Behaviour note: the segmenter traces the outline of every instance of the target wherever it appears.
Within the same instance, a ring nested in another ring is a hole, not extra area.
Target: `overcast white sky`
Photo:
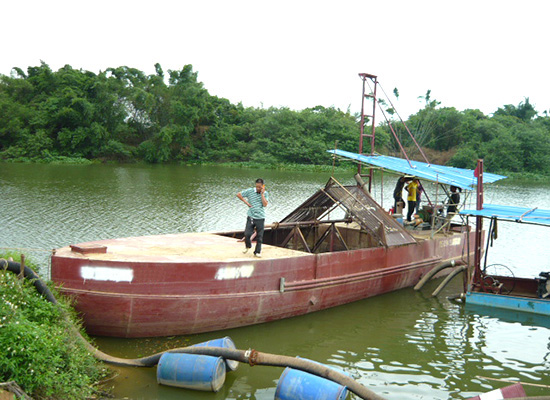
[[[417,98],[431,88],[433,98],[458,109],[478,108],[488,115],[505,104],[517,104],[527,96],[539,112],[550,109],[549,47],[550,31],[550,0],[488,0],[434,1],[412,0],[347,1],[301,0],[253,1],[225,0],[168,1],[86,0],[11,1],[0,0],[1,19],[0,28],[0,73],[8,76],[15,65],[24,69],[44,61],[55,71],[66,64],[94,72],[123,65],[137,68],[149,74],[154,72],[154,63],[160,63],[165,71],[191,64],[210,93],[249,106],[286,106],[297,110],[318,105],[338,107],[356,112],[360,111],[361,89],[360,71],[375,74],[388,94],[397,86],[401,99],[395,105],[404,118],[423,106]]]

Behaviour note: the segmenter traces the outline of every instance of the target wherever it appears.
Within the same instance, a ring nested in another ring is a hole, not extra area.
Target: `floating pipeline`
[[[235,345],[230,337],[226,336],[227,337],[212,340],[193,345],[192,347],[220,347],[225,348],[236,349]],[[226,366],[229,371],[234,371],[238,368],[239,362],[232,360],[225,360]]]
[[[220,390],[225,381],[226,375],[226,363],[222,357],[216,357],[200,355],[179,353],[164,353],[159,360],[157,371],[157,381],[159,384],[195,390],[216,392]]]
[[[319,399],[332,400],[342,400],[346,399],[347,393],[347,387],[305,372],[287,367],[283,372],[278,383],[275,394],[275,400],[292,400],[296,399],[305,400],[315,400]],[[347,375],[344,371],[336,367],[328,366],[330,368]],[[305,360],[320,364],[314,361],[305,359]]]
[[[146,367],[153,367],[157,365],[164,353],[183,353],[213,356],[248,364],[251,366],[262,365],[280,367],[288,367],[309,373],[332,381],[344,386],[364,400],[386,400],[346,375],[322,364],[303,359],[280,355],[259,352],[253,349],[243,350],[220,347],[203,346],[194,346],[172,349],[137,359],[127,359],[110,356],[96,348],[83,337],[77,328],[73,326],[73,332],[96,359],[111,364],[121,366]],[[0,268],[19,275],[22,271],[24,277],[32,282],[37,291],[49,301],[57,306],[58,302],[49,289],[33,270],[26,266],[21,272],[21,263],[0,259]],[[65,312],[61,309],[63,317],[68,318]]]

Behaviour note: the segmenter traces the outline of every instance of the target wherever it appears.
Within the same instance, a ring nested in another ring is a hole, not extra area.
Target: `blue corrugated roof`
[[[336,150],[328,150],[328,152],[374,166],[413,176],[426,180],[460,187],[464,189],[471,189],[477,185],[477,179],[474,175],[474,170],[464,169],[433,164],[429,164],[417,161],[411,161],[412,167],[407,160],[394,157],[379,155],[362,155],[338,149]],[[507,177],[505,176],[484,172],[484,183],[491,183]]]
[[[544,225],[550,226],[550,210],[546,210],[535,208],[530,208],[500,205],[488,204],[484,204],[482,210],[463,210],[459,213],[463,215],[478,216],[489,218],[494,217],[498,219],[516,222]]]

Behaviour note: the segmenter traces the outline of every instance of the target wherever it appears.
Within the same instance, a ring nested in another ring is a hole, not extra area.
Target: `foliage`
[[[452,166],[464,168],[474,168],[476,158],[485,159],[485,167],[489,172],[511,173],[516,174],[521,173],[550,175],[550,118],[546,115],[541,118],[527,98],[517,106],[507,105],[499,109],[491,116],[486,116],[479,110],[469,110],[459,111],[452,107],[439,107],[440,103],[432,98],[429,90],[423,98],[426,103],[424,108],[408,118],[407,125],[421,146],[441,152],[454,151],[453,155],[449,162]],[[398,139],[407,148],[413,147],[413,142],[403,127],[393,127]],[[392,134],[387,145],[388,152],[398,154],[400,150],[397,145],[397,141]],[[387,134],[390,124],[385,124],[379,129]]]
[[[105,375],[105,371],[93,357],[71,333],[71,325],[75,321],[65,321],[58,308],[41,297],[29,281],[19,280],[14,273],[0,271],[0,381],[16,381],[27,393],[38,399],[84,399],[90,397],[94,392],[92,385]],[[59,303],[67,312],[69,307],[63,300]]]
[[[28,67],[26,72],[15,67],[10,76],[0,75],[0,159],[17,161],[64,162],[84,160],[145,161],[151,163],[178,162],[183,163],[228,162],[278,166],[285,164],[308,164],[331,165],[327,149],[338,148],[351,151],[358,151],[359,123],[357,116],[332,107],[317,106],[298,111],[285,108],[249,108],[209,94],[190,64],[179,70],[164,71],[159,64],[155,64],[155,73],[148,75],[141,71],[127,66],[109,68],[97,74],[67,65],[54,72],[43,61],[39,66]],[[453,107],[443,107],[429,89],[420,98],[424,107],[405,121],[418,143],[426,149],[453,155],[451,165],[464,166],[483,156],[489,171],[550,174],[550,118],[547,111],[539,115],[527,97],[517,105],[504,105],[488,117],[478,110],[459,111]],[[409,133],[397,120],[396,111],[383,103],[390,119],[376,127],[376,151],[398,155],[401,151],[397,140],[408,149],[416,147]],[[399,100],[399,90],[393,89],[395,100]]]
[[[510,105],[505,105],[503,108],[499,108],[494,114],[496,116],[500,115],[507,116],[512,116],[517,118],[523,121],[529,121],[533,119],[537,114],[537,113],[533,105],[529,103],[529,98],[525,98],[525,102],[520,102],[518,106]]]

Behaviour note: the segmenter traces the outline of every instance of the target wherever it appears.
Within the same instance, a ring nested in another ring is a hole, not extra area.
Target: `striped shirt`
[[[265,219],[266,216],[265,209],[262,202],[262,198],[261,194],[257,192],[255,187],[241,191],[241,195],[246,198],[252,207],[249,207],[247,215],[254,219]],[[268,193],[267,190],[264,194],[265,200],[269,201]]]

